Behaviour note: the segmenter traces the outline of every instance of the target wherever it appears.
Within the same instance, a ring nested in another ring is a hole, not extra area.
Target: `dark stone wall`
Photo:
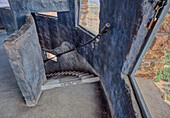
[[[2,23],[1,18],[0,19],[0,29],[3,29],[4,27]]]
[[[51,60],[45,63],[44,66],[45,64],[46,73],[48,74],[56,72],[67,71],[78,71],[76,72],[80,71],[82,72],[96,74],[95,70],[91,67],[91,65],[87,62],[85,58],[84,58],[76,51],[72,51],[72,52],[65,54],[57,58],[57,63]],[[73,45],[67,42],[63,42],[60,46],[54,49],[54,52],[57,54],[61,53],[67,50],[73,49],[74,47]]]
[[[34,16],[37,27],[38,34],[40,43],[42,47],[44,47],[48,49],[53,49],[59,46],[58,44],[62,44],[60,43],[64,41],[64,38],[61,39],[61,37],[60,39],[61,35],[58,22],[58,18],[54,17],[50,17],[43,15],[37,14],[32,15]]]
[[[135,117],[134,110],[132,106],[132,102],[129,88],[121,76],[123,74],[129,75],[131,70],[133,67],[140,51],[147,35],[148,31],[145,26],[149,20],[153,16],[154,12],[153,8],[155,4],[155,1],[149,2],[151,1],[143,0],[138,1],[130,0],[106,0],[108,1],[100,0],[101,4],[100,9],[100,30],[104,24],[108,22],[112,25],[110,29],[107,34],[101,37],[100,41],[93,54],[93,64],[94,69],[102,75],[106,89],[110,97],[111,101],[113,105],[114,115],[116,117]]]
[[[5,28],[6,31],[8,35],[11,34],[17,30],[17,26],[16,26],[14,17],[13,16],[12,11],[8,8],[0,8],[0,16],[2,23]]]
[[[69,0],[47,0],[49,1],[45,0],[9,0],[10,5],[12,10],[13,10],[14,17],[15,17],[18,28],[18,29],[22,27],[21,26],[25,23],[25,16],[27,13],[44,12],[49,12],[47,11],[53,12],[51,11],[57,12],[55,11],[60,12],[69,11]]]
[[[8,0],[10,4],[10,8],[13,9],[9,11],[5,10],[3,10],[7,8],[2,8],[4,9],[0,11],[2,19],[3,20],[4,18],[4,26],[6,30],[7,33],[9,34],[13,33],[17,30],[19,30],[26,21],[25,20],[25,15],[28,13],[45,12],[64,12],[69,11],[69,7],[70,3],[69,0],[36,0]],[[12,18],[13,24],[9,23],[9,21],[10,23]],[[14,25],[15,23],[15,27]]]
[[[111,24],[111,28],[109,29],[108,33],[103,35],[100,39],[99,44],[93,43],[78,50],[79,54],[81,54],[90,64],[101,77],[112,104],[113,112],[113,116],[116,118],[129,118],[138,117],[141,115],[134,113],[138,110],[133,108],[131,96],[131,92],[128,85],[121,76],[122,73],[128,75],[135,63],[137,57],[142,46],[145,41],[145,38],[148,32],[144,26],[153,15],[153,6],[155,5],[155,1],[142,0],[138,1],[130,0],[100,0],[100,30],[107,22]],[[75,13],[76,5],[72,0],[70,10],[71,11],[67,12],[58,13],[58,19],[54,20],[54,18],[51,23],[51,18],[47,18],[38,16],[35,16],[35,20],[37,25],[38,30],[38,34],[40,38],[40,42],[43,43],[46,48],[54,48],[59,46],[63,41],[67,41],[75,46],[83,43],[87,41],[92,37],[80,29],[76,27],[75,20],[76,20]],[[44,42],[49,41],[48,45]],[[53,41],[54,43],[50,43]]]
[[[121,78],[122,68],[125,61],[126,56],[128,53],[130,49],[131,45],[133,41],[133,37],[135,37],[139,28],[141,21],[141,11],[142,7],[141,6],[142,3],[140,1],[126,0],[127,1],[119,0],[108,0],[107,2],[103,0],[101,0],[100,19],[100,29],[105,23],[109,22],[111,24],[111,28],[110,29],[106,35],[102,36],[98,45],[95,49],[93,57],[93,67],[102,75],[105,86],[110,98],[114,112],[114,117],[119,118],[127,117],[130,118],[136,117],[135,112],[132,106],[132,102],[129,88],[125,83],[124,79]]]
[[[82,31],[74,28],[74,24],[68,24],[72,22],[68,21],[67,23],[62,21],[66,20],[64,19],[63,18],[60,22],[58,18],[54,17],[45,16],[45,15],[36,14],[32,16],[34,16],[37,27],[38,34],[41,47],[43,47],[49,49],[56,49],[56,48],[61,46],[64,41],[66,41],[74,45],[74,46],[85,43],[87,41],[92,37],[88,35]],[[71,59],[69,58],[67,59],[71,62],[69,63],[74,63],[73,60],[74,62],[77,58],[79,61],[79,63],[75,64],[75,66],[77,65],[73,70],[82,71],[96,74],[96,73],[89,65],[84,59],[83,57],[81,60],[79,55],[74,57],[76,58],[75,59]],[[49,62],[45,64],[46,73],[50,73],[59,71],[59,69],[58,64],[52,61]],[[65,63],[63,59],[62,65],[64,66],[61,69],[60,67],[60,71],[66,71],[70,68],[72,71],[71,67],[66,67],[69,65],[67,64],[63,64]],[[58,13],[58,17],[59,15],[61,19],[62,18],[65,16],[67,16],[71,14],[68,12],[66,13]],[[60,59],[61,61],[63,57],[65,58],[64,54],[62,58],[62,56],[58,58],[58,62]],[[68,53],[68,56],[65,57],[72,57],[72,53]],[[89,47],[93,52],[92,46],[90,45],[86,47]],[[86,66],[80,62],[86,63]],[[84,48],[80,49],[83,50]],[[84,67],[84,68],[82,67],[83,65]]]

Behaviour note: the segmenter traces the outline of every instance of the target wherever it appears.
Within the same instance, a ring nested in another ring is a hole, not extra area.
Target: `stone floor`
[[[153,82],[152,79],[146,79],[140,78],[136,78],[137,81],[140,89],[142,93],[146,103],[151,113],[153,118],[170,118],[170,107],[168,107],[167,103],[165,103],[161,97],[161,92],[156,86]]]
[[[37,106],[35,107],[26,107],[20,91],[16,82],[16,80],[13,73],[11,68],[7,57],[2,45],[3,41],[7,38],[7,36],[3,30],[0,30],[0,118],[110,118],[110,114],[108,108],[106,104],[106,101],[103,96],[101,88],[99,83],[87,84],[78,85],[74,86],[70,86],[65,88],[58,88],[45,91],[43,93]]]

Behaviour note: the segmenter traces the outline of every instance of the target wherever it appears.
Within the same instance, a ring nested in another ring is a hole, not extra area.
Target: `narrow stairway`
[[[7,36],[4,30],[0,30],[0,67],[1,65],[0,72],[0,118],[111,118],[109,108],[99,81],[99,78],[87,73],[77,72],[61,72],[52,77],[49,78],[47,82],[42,88],[44,91],[38,103],[35,107],[28,107],[26,106],[23,98],[15,78],[9,63],[7,55],[5,53],[2,43],[7,37]],[[60,87],[56,87],[56,85],[59,86]]]

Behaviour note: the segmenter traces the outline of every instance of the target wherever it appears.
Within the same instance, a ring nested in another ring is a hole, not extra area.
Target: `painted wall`
[[[32,12],[34,13],[37,12],[45,12],[52,11],[57,12],[55,11],[60,12],[69,11],[69,0],[47,0],[49,1],[45,0],[9,0],[10,5],[13,10],[14,18],[16,19],[16,23],[18,27],[18,29],[24,24],[25,20],[25,14]]]
[[[81,56],[77,51],[72,51],[72,52],[65,54],[59,57],[57,57],[57,64],[56,62],[51,60],[47,62],[44,64],[45,66],[46,73],[48,74],[56,72],[67,71],[75,71],[84,72],[88,73],[97,74],[90,64],[86,61],[86,59]],[[61,46],[58,47],[54,49],[54,52],[58,54],[64,52],[64,51],[73,49],[74,47],[73,45],[67,42],[62,42]]]
[[[2,23],[5,28],[6,31],[8,35],[11,34],[17,30],[17,28],[15,20],[11,10],[9,9],[11,8],[0,8],[0,16]]]
[[[1,17],[0,19],[0,29],[3,29],[4,27],[2,23]]]

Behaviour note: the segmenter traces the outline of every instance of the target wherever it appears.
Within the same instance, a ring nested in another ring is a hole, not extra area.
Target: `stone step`
[[[77,76],[81,78],[89,75],[89,73],[82,73],[84,74],[80,74]]]
[[[89,75],[89,74],[85,76],[80,77],[82,78],[80,79],[85,79],[90,78],[95,76],[92,74]]]
[[[82,82],[83,83],[91,83],[100,81],[99,77],[92,77],[94,78],[83,79]]]
[[[54,76],[50,78],[49,78],[46,84],[42,86],[42,90],[46,90],[58,87],[66,87],[68,86],[80,84],[91,83],[100,81],[99,78],[100,77],[96,77],[92,74],[76,71],[64,71],[60,72],[49,74],[49,76]]]
[[[44,85],[43,85],[41,89],[44,90],[53,89],[54,88],[61,87],[65,87],[74,85],[81,84],[91,83],[98,82],[99,81],[99,77],[92,77],[94,78],[89,78],[81,80],[68,81],[62,82],[58,80],[54,80],[48,83],[48,82]]]
[[[49,78],[54,76],[65,75],[71,75],[79,77],[86,75],[88,75],[88,73],[81,72],[77,71],[61,71],[63,72],[59,72],[48,74],[46,75],[48,79]]]

